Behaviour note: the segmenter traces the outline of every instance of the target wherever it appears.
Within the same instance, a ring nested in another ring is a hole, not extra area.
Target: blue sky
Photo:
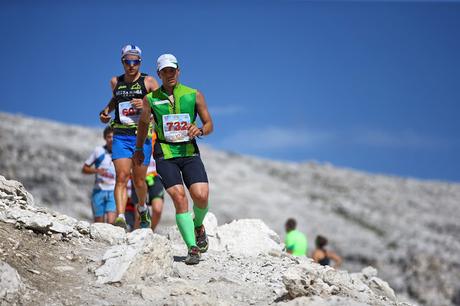
[[[22,1],[10,1],[1,3],[0,18],[2,45],[0,53],[2,59],[0,111],[23,114],[93,127],[102,127],[98,120],[98,113],[110,98],[109,80],[111,76],[121,74],[120,49],[126,43],[138,44],[143,50],[143,72],[155,74],[155,59],[164,52],[176,54],[182,68],[181,80],[184,84],[200,89],[206,97],[215,125],[215,132],[203,142],[217,148],[279,160],[303,161],[314,160],[371,172],[430,179],[460,181],[460,38],[460,2],[372,1],[357,2],[339,1],[328,2],[318,1],[171,1],[164,3],[149,1]]]

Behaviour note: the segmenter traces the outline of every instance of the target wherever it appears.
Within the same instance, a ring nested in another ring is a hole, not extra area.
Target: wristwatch
[[[199,134],[200,137],[205,135],[204,134],[203,128],[199,128],[200,132],[200,136]]]

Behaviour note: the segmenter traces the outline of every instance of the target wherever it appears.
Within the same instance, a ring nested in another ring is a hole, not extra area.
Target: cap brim
[[[165,68],[169,67],[177,69],[178,67],[178,65],[174,63],[166,63],[168,64],[164,64],[158,67],[158,71],[160,71]]]
[[[126,57],[124,56],[130,55],[139,56],[137,57],[141,58],[141,54],[134,52],[127,52],[121,55],[123,56],[120,58]]]

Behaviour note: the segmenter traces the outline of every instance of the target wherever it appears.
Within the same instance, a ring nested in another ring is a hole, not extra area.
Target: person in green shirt
[[[210,134],[213,130],[213,123],[203,94],[199,91],[184,85],[179,82],[180,71],[178,62],[175,56],[171,54],[162,54],[157,61],[157,72],[162,82],[162,87],[146,95],[143,100],[143,106],[138,127],[136,147],[133,157],[135,163],[140,164],[144,157],[142,146],[145,140],[151,115],[153,115],[157,137],[154,149],[154,156],[159,174],[166,190],[173,200],[176,212],[176,222],[183,239],[187,246],[188,253],[184,263],[189,264],[198,264],[202,253],[206,252],[208,248],[208,239],[203,225],[203,221],[208,209],[209,188],[207,175],[199,153],[196,138]],[[190,214],[184,184],[187,188],[194,203],[193,207],[194,217]],[[198,115],[203,125],[198,127],[196,121]]]
[[[285,224],[286,235],[285,239],[285,243],[286,251],[290,254],[297,256],[306,256],[307,254],[308,244],[306,236],[302,233],[296,229],[297,223],[295,219],[289,218]]]

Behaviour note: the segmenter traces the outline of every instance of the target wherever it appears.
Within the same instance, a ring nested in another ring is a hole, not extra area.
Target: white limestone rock
[[[80,233],[84,235],[86,235],[90,234],[90,226],[91,226],[89,222],[85,221],[78,221],[74,226],[75,229]]]
[[[0,191],[3,195],[2,198],[8,198],[13,201],[5,201],[2,203],[7,204],[13,202],[15,202],[23,206],[28,206],[26,205],[34,206],[34,201],[33,196],[28,192],[20,182],[13,180],[8,180],[3,176],[0,175]]]
[[[311,296],[309,297],[304,296],[285,302],[278,303],[275,305],[284,306],[345,306],[343,305],[350,306],[368,306],[369,304],[358,302],[350,298],[339,297],[335,296],[327,298],[323,298],[318,296]]]
[[[386,297],[393,301],[397,301],[396,296],[394,290],[390,287],[388,283],[376,277],[372,277],[369,282],[369,286],[374,293],[378,295]]]
[[[43,233],[47,233],[53,225],[53,224],[49,216],[44,214],[38,214],[26,210],[18,209],[12,209],[7,211],[7,217],[10,219],[16,220],[16,224],[17,223],[21,224],[24,228],[30,229],[34,231]]]
[[[213,213],[209,212],[208,212],[205,217],[203,221],[203,223],[205,227],[207,235],[212,237],[216,235],[218,226],[217,218],[216,217]]]
[[[171,274],[173,259],[170,241],[164,237],[152,233],[151,229],[139,229],[127,235],[127,242],[119,245],[113,246],[107,250],[102,259],[104,264],[95,271],[98,283],[130,283],[128,284],[141,283],[150,280],[160,279]]]
[[[262,253],[267,254],[270,252],[282,249],[279,236],[273,231],[267,227],[263,221],[256,219],[243,219],[234,221],[229,224],[225,224],[217,228],[216,237],[216,243],[210,243],[210,249],[213,250],[220,251],[225,250],[231,254],[237,256],[248,256],[252,257],[257,256]]]
[[[373,305],[398,305],[396,298],[393,291],[386,282],[374,276],[369,279],[366,277],[377,274],[375,269],[365,269],[364,273],[358,273],[350,274],[345,271],[336,270],[330,267],[324,267],[317,264],[304,262],[296,266],[289,268],[283,276],[283,282],[288,292],[288,296],[292,299],[304,296],[309,297],[314,296],[318,296],[325,299],[336,297],[354,301],[353,303],[344,302],[341,304],[351,305],[363,303]],[[341,302],[335,301],[338,303],[312,304],[313,305],[337,305]]]
[[[95,223],[90,225],[89,232],[90,230],[90,237],[96,240],[105,242],[111,245],[119,244],[123,243],[126,239],[126,233],[123,228],[114,226],[110,224],[104,223]]]
[[[36,232],[45,233],[49,231],[57,233],[61,233],[67,235],[71,234],[73,232],[73,228],[67,225],[60,222],[54,217],[48,213],[37,213],[33,211],[29,210],[22,209],[18,207],[17,209],[9,208],[5,213],[5,218],[7,222],[12,223],[18,223],[26,229],[30,229]]]
[[[16,270],[6,263],[0,260],[0,304],[3,305],[4,303],[8,304],[17,302],[18,298],[20,297],[21,293],[24,289],[24,285],[19,275]]]

